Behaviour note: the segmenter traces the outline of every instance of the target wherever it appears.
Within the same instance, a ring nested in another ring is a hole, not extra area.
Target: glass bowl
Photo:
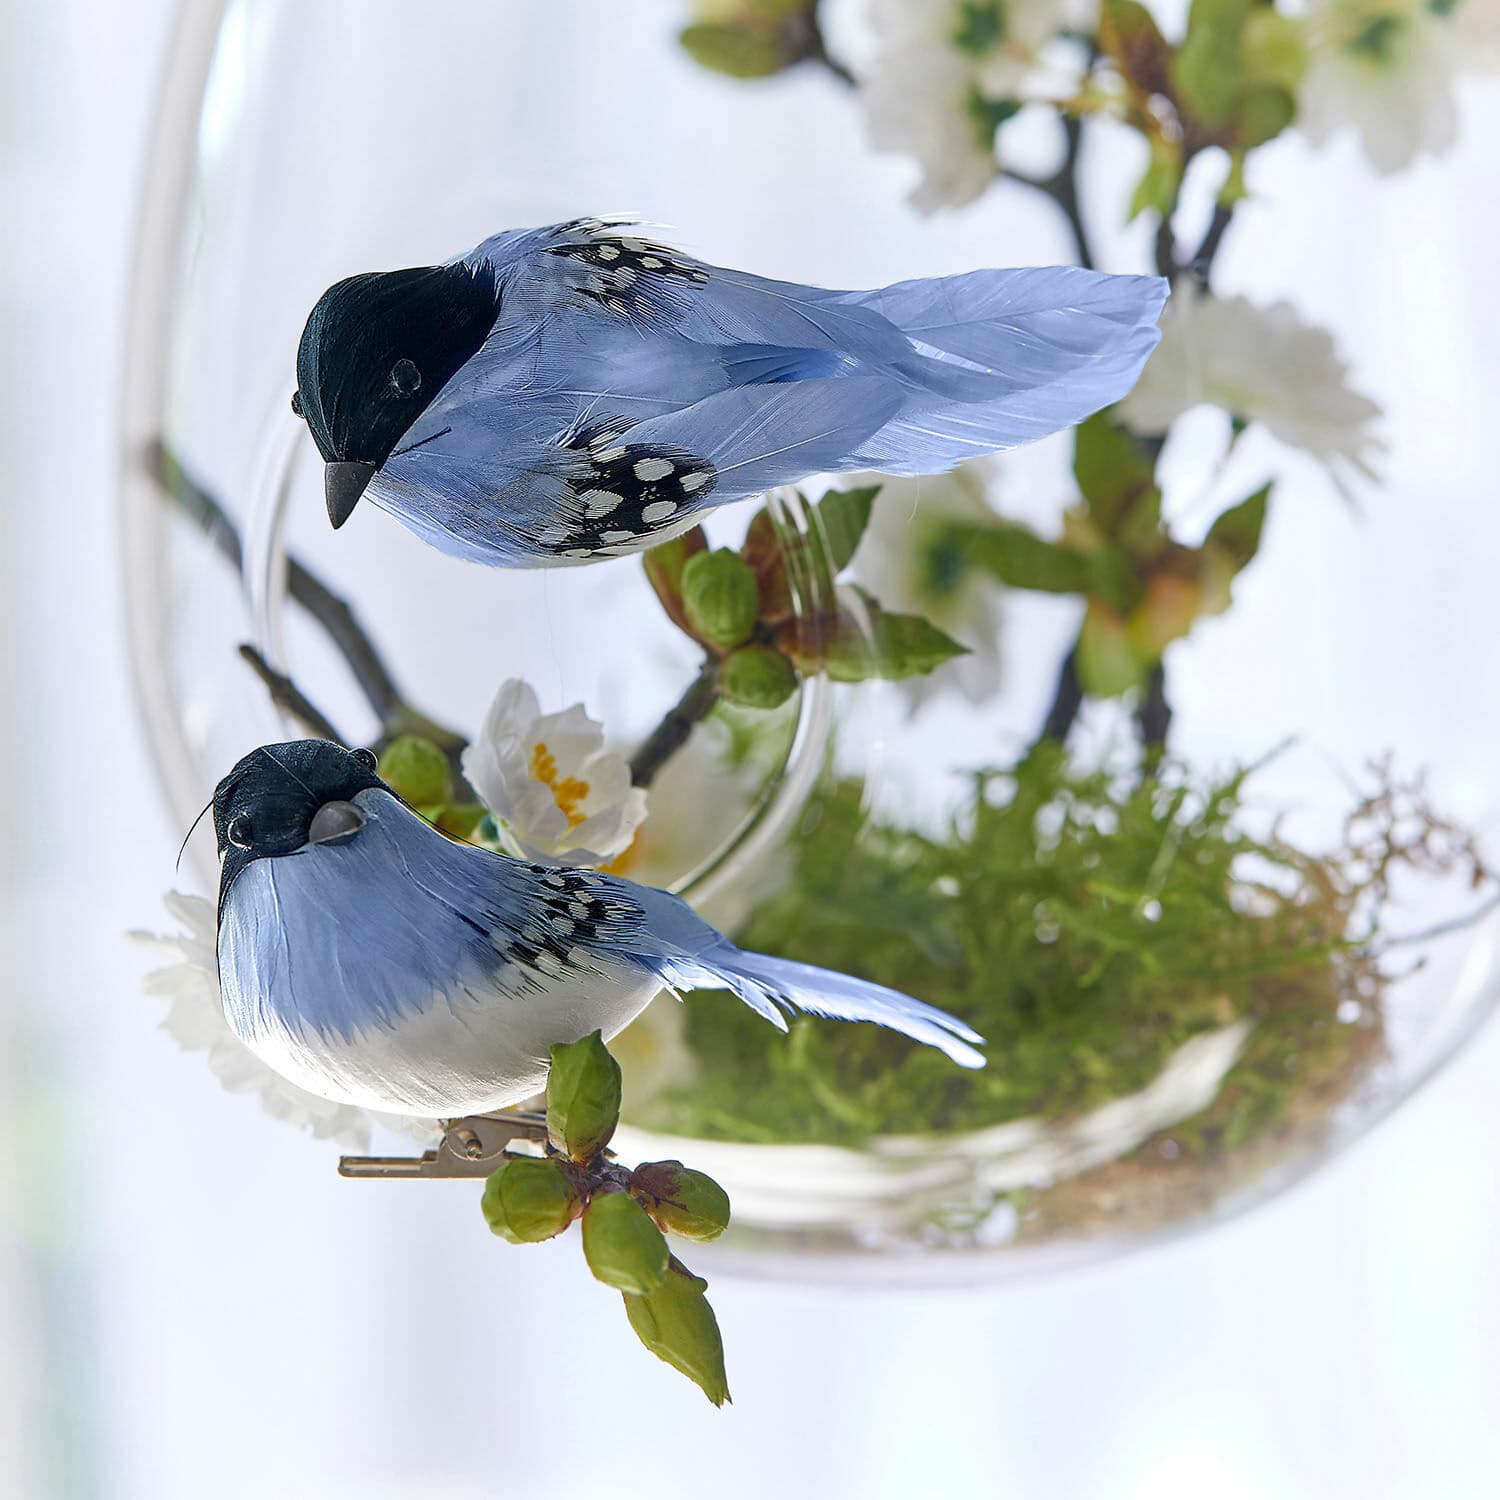
[[[433,19],[394,0],[239,0],[182,6],[143,203],[128,356],[123,537],[138,693],[173,814],[185,829],[227,767],[251,746],[299,732],[236,654],[244,641],[293,677],[355,744],[382,729],[339,633],[377,642],[386,684],[429,720],[472,734],[502,679],[526,679],[549,710],[581,701],[623,751],[640,744],[694,678],[702,652],[664,616],[638,558],[548,572],[491,571],[442,557],[368,506],[335,536],[323,515],[318,455],[287,407],[302,320],[326,285],[356,270],[433,263],[503,228],[630,208],[703,259],[801,280],[856,287],[974,267],[1068,260],[1064,226],[1034,194],[997,192],[962,214],[922,219],[903,200],[905,168],[869,151],[847,91],[810,66],[752,86],[704,73],[676,45],[676,6],[453,3]],[[720,1177],[737,1211],[716,1261],[749,1274],[903,1283],[991,1280],[1072,1265],[1227,1216],[1303,1176],[1381,1120],[1462,1046],[1494,1005],[1496,931],[1458,861],[1448,873],[1401,875],[1370,933],[1369,904],[1350,895],[1342,940],[1288,962],[1302,988],[1265,977],[1222,996],[1131,982],[1129,1006],[1093,989],[1088,1013],[1049,992],[1028,1016],[1008,1010],[990,1055],[988,1100],[960,1097],[925,1064],[903,1096],[911,1049],[823,1021],[752,1037],[720,996],[660,1000],[617,1043],[628,1074],[623,1156],[677,1156]],[[1398,377],[1418,357],[1462,368],[1463,332],[1400,318],[1382,341],[1362,334],[1358,310],[1379,287],[1340,283],[1336,210],[1357,184],[1326,194],[1328,220],[1242,223],[1239,278],[1261,296],[1315,294],[1361,366],[1386,383],[1391,462],[1381,504],[1356,517],[1311,467],[1283,466],[1271,526],[1230,612],[1168,649],[1175,722],[1153,828],[1192,844],[1163,811],[1259,763],[1229,821],[1236,834],[1316,859],[1340,843],[1369,763],[1389,751],[1395,785],[1425,773],[1431,798],[1460,828],[1482,832],[1492,816],[1500,712],[1477,700],[1451,644],[1492,625],[1477,549],[1424,563],[1415,524],[1470,526],[1480,476],[1430,440],[1432,399]],[[651,810],[624,872],[680,891],[731,933],[858,969],[946,1005],[961,969],[970,998],[987,935],[972,914],[959,952],[953,912],[978,889],[1011,890],[1052,846],[1059,802],[1088,803],[1054,763],[1034,846],[1004,854],[976,837],[978,806],[1011,811],[1079,616],[1073,601],[969,583],[943,601],[972,655],[917,682],[833,683],[813,672],[775,714],[724,712],[699,728],[651,789]],[[875,591],[910,592],[911,560],[935,555],[925,504],[950,519],[990,507],[1050,528],[1069,490],[1066,434],[947,483],[905,481],[882,492],[853,569]],[[1084,710],[1068,764],[1093,782],[1093,835],[1108,837],[1137,784],[1130,712],[1106,702]],[[1178,907],[1163,913],[1146,883],[1134,892],[1133,962],[1170,964]],[[1165,457],[1169,497],[1213,468],[1222,433],[1189,421]],[[814,482],[765,501],[776,535],[822,545]],[[1102,222],[1129,148],[1104,131],[1084,185]],[[1018,963],[1077,932],[1038,897]],[[710,546],[741,546],[758,505],[746,501],[709,519]],[[1285,192],[1305,206],[1322,180],[1291,152]],[[828,607],[816,578],[794,600],[804,623]],[[1252,432],[1235,451],[1249,470],[1277,453]],[[1115,269],[1136,269],[1141,236],[1110,242]],[[201,829],[190,846],[204,880],[214,879],[212,842]],[[1122,899],[1104,883],[1068,919]],[[309,573],[324,589],[317,620],[305,607]],[[1244,878],[1242,926],[1262,918]]]

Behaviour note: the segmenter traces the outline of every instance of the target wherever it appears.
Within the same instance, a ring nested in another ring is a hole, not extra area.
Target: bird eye
[[[226,836],[229,842],[236,847],[243,849],[251,848],[252,834],[250,822],[247,817],[240,815],[231,820],[226,830]]]
[[[303,416],[303,407],[300,390],[294,390],[291,399],[291,409],[294,414],[299,417]]]
[[[356,749],[352,753],[354,757],[362,766],[371,771],[377,770],[378,759],[375,753],[370,749],[361,747]]]
[[[412,395],[420,388],[422,381],[421,372],[410,359],[402,358],[392,368],[390,379],[392,387],[402,395]]]

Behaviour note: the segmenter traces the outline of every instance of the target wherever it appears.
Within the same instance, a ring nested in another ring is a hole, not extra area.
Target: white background
[[[587,1495],[1149,1497],[1490,1497],[1500,1493],[1500,1186],[1499,1032],[1492,1030],[1395,1120],[1320,1176],[1243,1222],[1106,1268],[994,1293],[846,1295],[719,1281],[714,1288],[738,1404],[722,1413],[636,1347],[612,1296],[588,1281],[570,1248],[521,1252],[490,1241],[463,1184],[387,1190],[337,1181],[331,1152],[268,1122],[157,1033],[124,929],[154,922],[180,834],[166,817],[134,718],[122,636],[113,431],[129,235],[165,19],[161,2],[7,4],[2,17],[0,172],[7,228],[0,278],[3,674],[3,1007],[0,1011],[0,1210],[0,1496],[462,1500],[486,1495]],[[1493,287],[1472,303],[1458,246],[1493,255],[1495,204],[1459,195],[1485,179],[1496,105],[1472,94],[1464,153],[1382,188],[1379,286],[1419,288],[1400,316],[1494,325]],[[1493,638],[1459,634],[1451,656],[1424,662],[1425,701],[1445,702],[1485,681]],[[1492,482],[1470,494],[1466,546],[1483,556],[1498,540]],[[1370,588],[1442,566],[1414,527],[1409,557],[1374,560]],[[1466,472],[1483,477],[1492,435],[1455,421],[1443,441],[1479,450]],[[1485,407],[1471,381],[1495,374],[1487,347],[1455,400]],[[1327,172],[1355,170],[1343,155],[1299,179],[1310,202]],[[1494,764],[1482,738],[1463,744],[1464,765]],[[1489,596],[1453,602],[1493,622]]]

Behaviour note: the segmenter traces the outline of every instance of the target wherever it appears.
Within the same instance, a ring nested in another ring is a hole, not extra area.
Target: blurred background
[[[0,184],[10,226],[0,280],[3,673],[0,1078],[0,1494],[25,1498],[457,1500],[494,1494],[882,1496],[1167,1497],[1493,1496],[1500,1471],[1500,1289],[1498,1033],[1491,1029],[1385,1127],[1314,1178],[1246,1219],[1111,1265],[999,1290],[862,1293],[713,1279],[737,1405],[720,1412],[636,1345],[609,1293],[585,1277],[574,1253],[510,1250],[483,1233],[468,1184],[385,1187],[339,1181],[334,1148],[273,1124],[159,1032],[160,1005],[138,993],[151,957],[125,942],[127,929],[156,926],[183,830],[167,809],[139,727],[126,652],[117,495],[127,281],[152,113],[173,6],[1,1]],[[1497,231],[1492,158],[1500,109],[1478,86],[1461,91],[1462,137],[1453,153],[1379,185],[1378,211],[1355,223],[1374,180],[1353,151],[1280,147],[1277,229],[1225,255],[1246,284],[1269,255],[1304,264],[1323,294],[1357,274],[1366,290],[1338,325],[1385,405],[1399,414],[1408,377],[1383,343],[1381,290],[1410,293],[1392,316],[1475,332],[1476,359],[1452,392],[1428,369],[1414,411],[1485,411],[1494,288],[1470,295]],[[1489,597],[1456,599],[1451,648],[1402,665],[1425,684],[1386,711],[1392,738],[1442,703],[1461,768],[1494,766],[1495,707],[1473,687],[1496,617]],[[1455,418],[1438,445],[1472,487],[1441,496],[1472,554],[1493,557],[1500,533],[1480,429]],[[1407,555],[1348,553],[1309,564],[1307,587],[1364,566],[1364,588],[1417,576],[1439,598],[1444,567],[1414,523]],[[790,119],[812,108],[821,79],[779,79]],[[639,4],[638,26],[665,32],[682,19],[675,4]]]

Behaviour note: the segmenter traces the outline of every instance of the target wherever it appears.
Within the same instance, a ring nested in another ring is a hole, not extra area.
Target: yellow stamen
[[[549,787],[557,805],[564,813],[570,829],[579,826],[587,818],[581,807],[591,791],[588,783],[572,776],[559,780],[559,771],[555,757],[543,741],[534,745],[529,764],[529,773],[532,778]]]

